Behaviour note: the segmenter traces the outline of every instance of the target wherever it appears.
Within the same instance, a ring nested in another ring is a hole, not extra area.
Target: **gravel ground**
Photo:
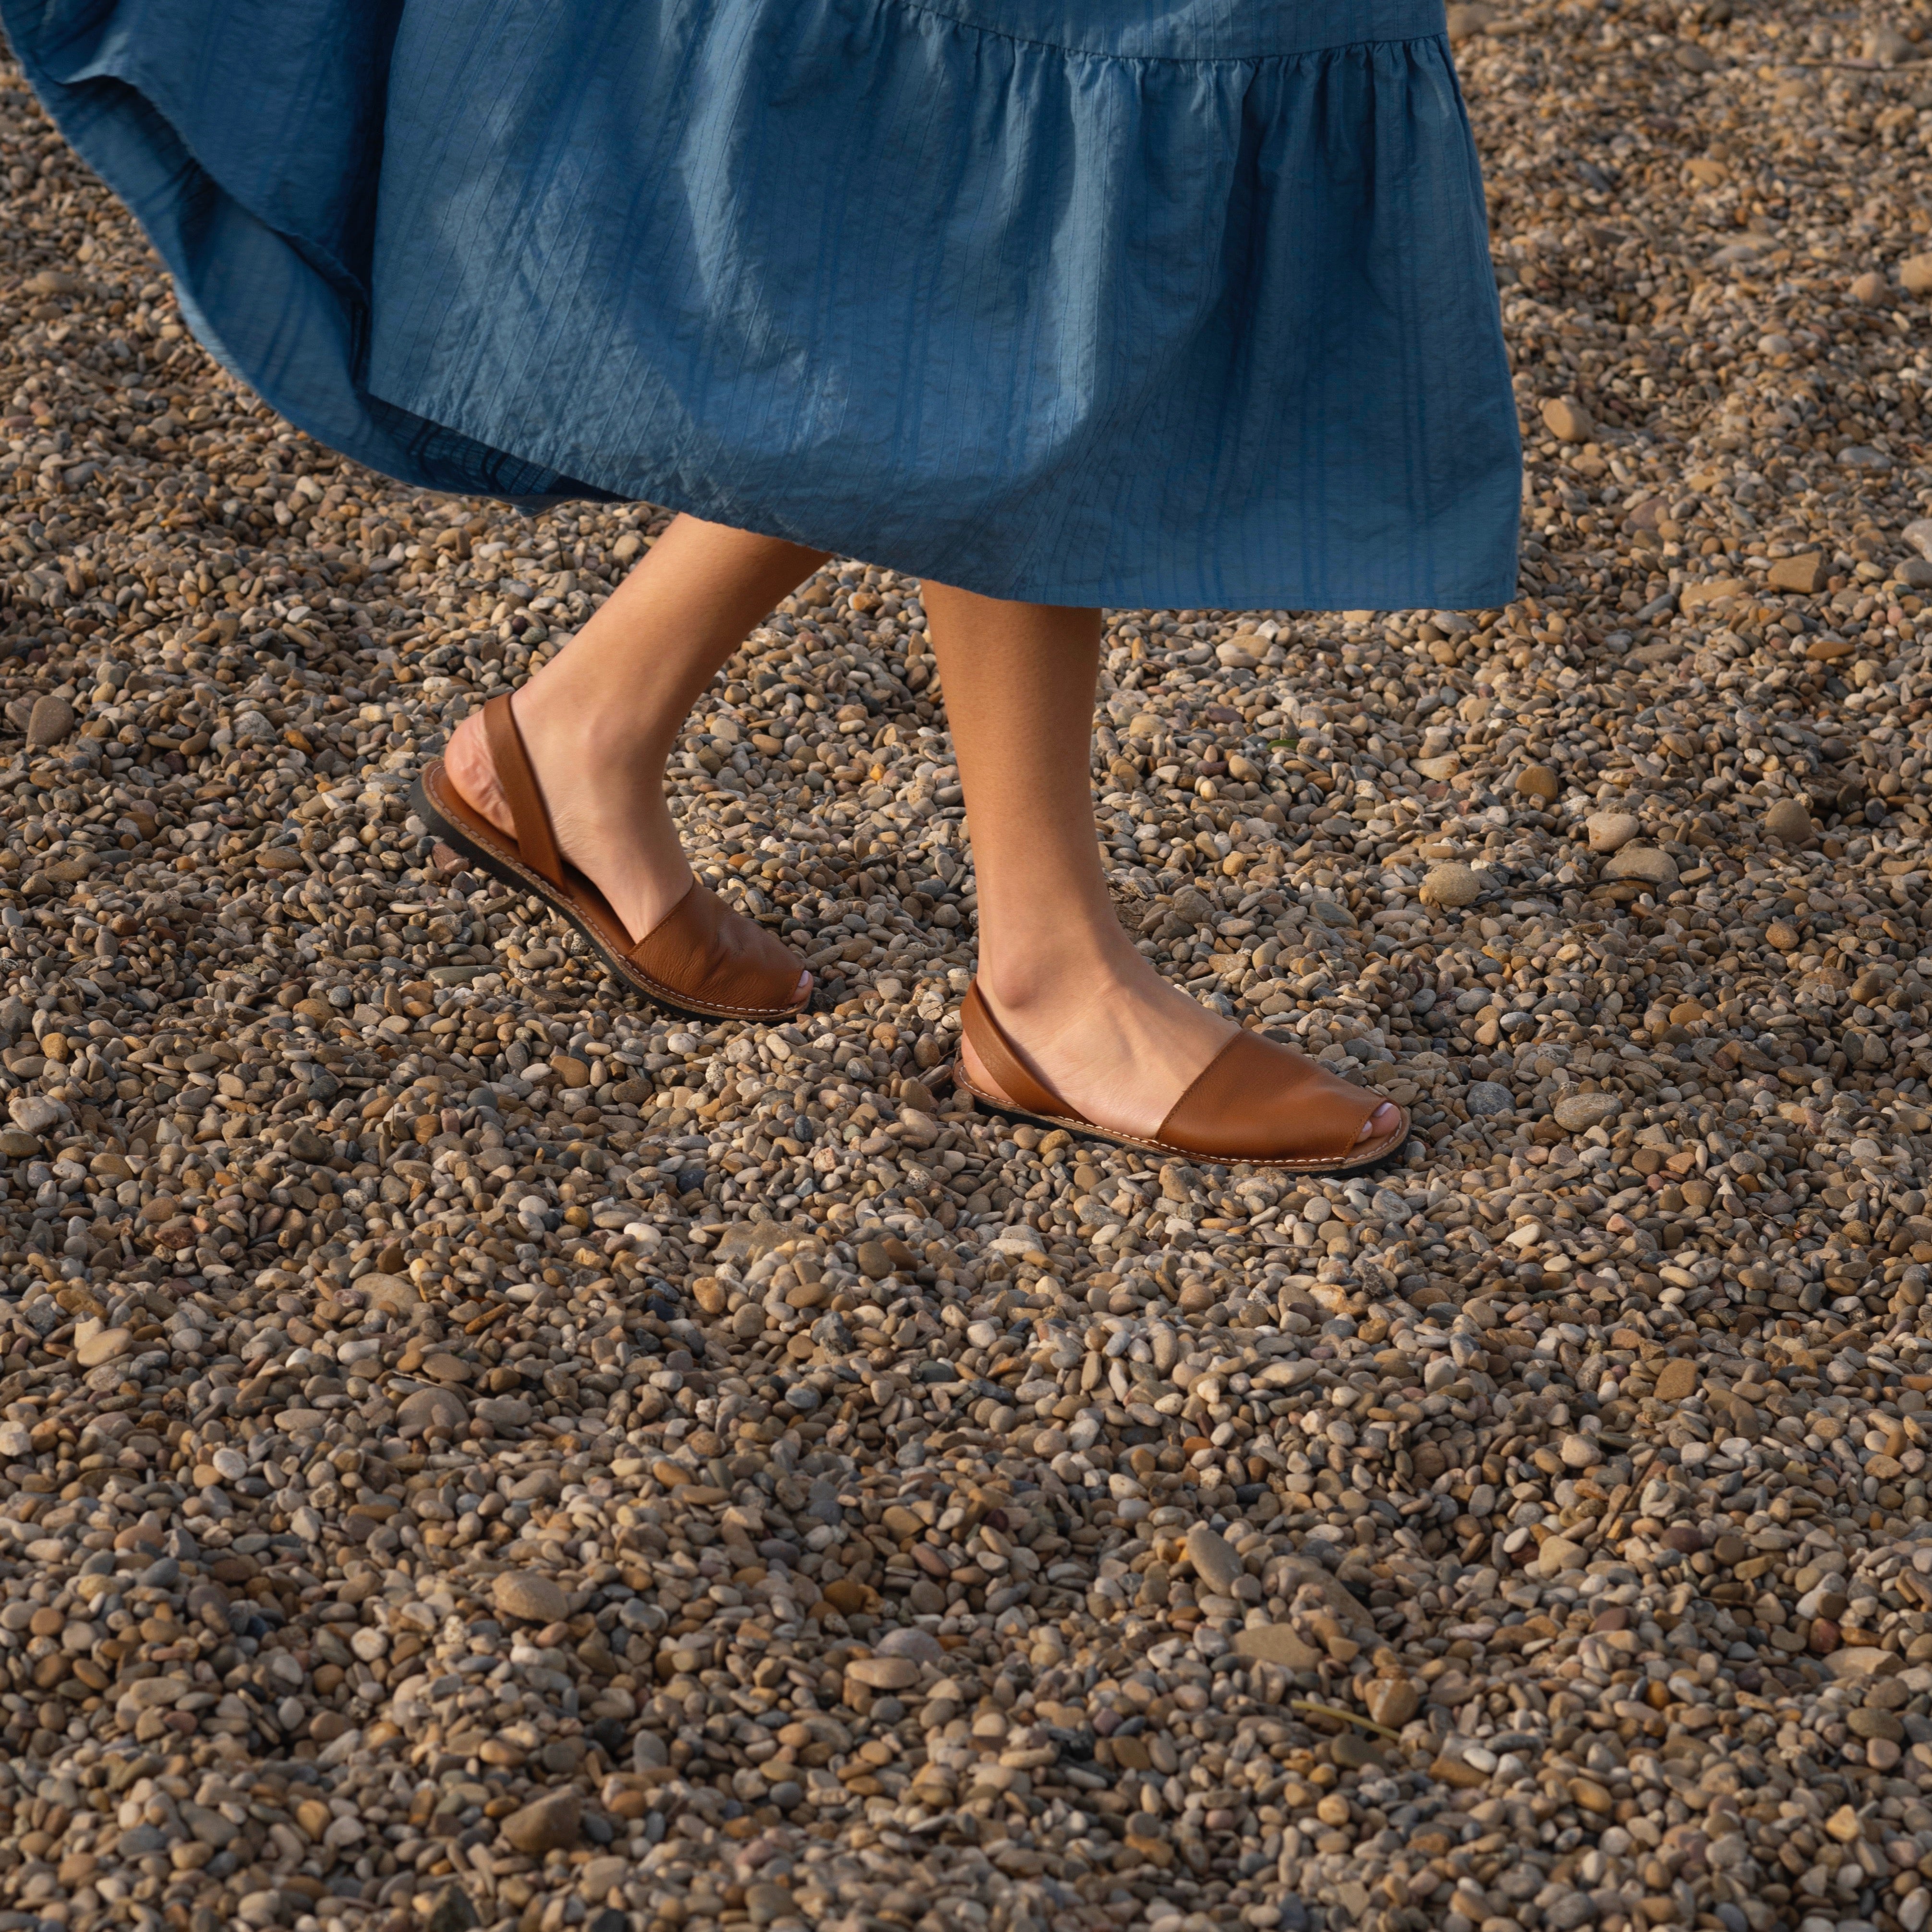
[[[0,1932],[794,1928],[950,1932],[1270,1928],[1920,1932],[1932,1901],[1932,1536],[1926,1534],[1932,1015],[1918,910],[1928,876],[1924,442],[1932,70],[1888,15],[1699,5],[1455,9],[1531,454],[1523,598],[1469,614],[1114,613],[1096,765],[1098,822],[1142,948],[1214,1004],[1362,1072],[1416,1110],[1404,1165],[1341,1185],[1146,1161],[975,1114],[945,1081],[972,953],[973,879],[915,585],[860,565],[827,570],[751,638],[684,740],[679,808],[699,866],[812,959],[828,1010],[778,1030],[695,1029],[629,1005],[525,902],[422,842],[406,787],[460,715],[559,646],[658,527],[646,509],[545,516],[412,495],[342,464],[266,414],[185,336],[154,258],[2,72],[0,704],[0,1022],[10,1125],[0,1133]]]

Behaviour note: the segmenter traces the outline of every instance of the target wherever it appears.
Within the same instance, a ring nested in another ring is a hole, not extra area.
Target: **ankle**
[[[1058,945],[1015,949],[1010,952],[990,955],[982,946],[976,977],[982,994],[998,1014],[1017,1019],[1053,1013],[1070,1006],[1085,1006],[1116,997],[1128,988],[1131,976],[1111,949],[1099,944],[1082,944],[1062,934]]]
[[[676,720],[668,730],[658,728],[629,705],[532,683],[515,694],[515,722],[532,757],[565,755],[576,770],[601,770],[620,766],[634,779],[648,778],[652,789],[661,789],[664,770],[676,734]]]

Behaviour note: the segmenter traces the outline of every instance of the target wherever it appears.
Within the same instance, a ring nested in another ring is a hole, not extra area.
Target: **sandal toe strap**
[[[1169,1146],[1215,1156],[1339,1161],[1360,1151],[1360,1130],[1382,1102],[1382,1097],[1334,1076],[1305,1056],[1245,1030],[1234,1036],[1178,1100],[1160,1126],[1157,1138]]]
[[[630,950],[630,962],[654,982],[711,1006],[748,1012],[769,1012],[793,1006],[802,963],[782,944],[694,880],[683,897],[661,922]]]

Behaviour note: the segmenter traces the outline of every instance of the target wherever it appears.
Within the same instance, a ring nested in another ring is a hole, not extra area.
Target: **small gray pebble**
[[[1472,1118],[1492,1118],[1514,1111],[1516,1101],[1509,1088],[1495,1082],[1484,1081],[1474,1083],[1464,1091],[1465,1104]]]

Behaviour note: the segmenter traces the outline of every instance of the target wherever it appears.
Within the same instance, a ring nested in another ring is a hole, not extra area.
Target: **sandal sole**
[[[952,1074],[952,1086],[994,1112],[1097,1143],[1162,1154],[1201,1166],[1250,1166],[1271,1171],[1290,1172],[1315,1178],[1365,1173],[1386,1166],[1399,1156],[1408,1138],[1412,1123],[1408,1109],[1398,1107],[1403,1118],[1400,1132],[1366,1154],[1347,1160],[1273,1158],[1232,1154],[1209,1154],[1064,1118],[1035,1113],[980,1090],[969,1080],[956,1063]]]
[[[573,928],[594,950],[615,980],[630,990],[671,1015],[695,1020],[726,1020],[779,1024],[808,1011],[818,988],[815,975],[808,1000],[794,1006],[770,1010],[718,1007],[692,1000],[646,977],[622,955],[616,952],[568,898],[506,853],[487,844],[437,807],[419,776],[410,791],[410,805],[435,835],[494,878],[518,892],[539,898],[552,914]]]

